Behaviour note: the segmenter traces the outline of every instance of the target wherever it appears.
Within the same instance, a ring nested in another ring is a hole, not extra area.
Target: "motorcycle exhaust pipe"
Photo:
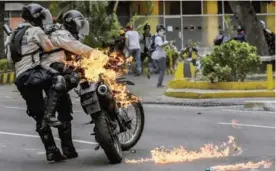
[[[97,90],[100,95],[106,95],[108,92],[108,87],[105,85],[103,84],[99,86]]]

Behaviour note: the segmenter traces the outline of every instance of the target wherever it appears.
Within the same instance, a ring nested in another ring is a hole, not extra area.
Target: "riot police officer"
[[[55,97],[50,101],[52,108],[51,108],[45,112],[55,113],[57,109],[58,115],[58,119],[62,122],[62,126],[58,128],[59,136],[61,140],[61,144],[64,155],[69,158],[73,158],[79,156],[75,150],[72,140],[72,131],[71,127],[72,113],[72,103],[68,91],[77,86],[79,79],[78,74],[69,68],[65,67],[63,61],[77,59],[75,58],[70,58],[77,55],[82,56],[88,56],[92,53],[93,49],[85,44],[81,43],[85,36],[89,34],[89,23],[85,18],[79,11],[75,10],[70,10],[64,14],[62,19],[63,25],[58,23],[51,26],[46,31],[52,43],[55,47],[53,51],[47,52],[42,56],[42,66],[49,67],[54,69],[63,77],[66,89],[66,91],[59,93],[54,93]]]
[[[66,159],[60,152],[55,143],[51,130],[49,126],[58,126],[62,124],[53,116],[45,115],[44,112],[44,107],[43,90],[48,91],[52,84],[52,72],[48,71],[41,65],[40,56],[40,51],[51,51],[54,47],[42,29],[46,27],[47,24],[51,24],[52,20],[51,12],[40,5],[36,4],[30,4],[22,8],[21,17],[26,21],[11,33],[10,40],[10,44],[8,50],[8,59],[15,65],[16,77],[15,83],[22,96],[26,102],[27,106],[27,112],[30,117],[33,117],[36,122],[36,129],[44,145],[46,152],[46,157],[48,161],[60,161]],[[42,129],[43,119],[48,122]],[[55,87],[60,90],[60,86],[56,83]]]

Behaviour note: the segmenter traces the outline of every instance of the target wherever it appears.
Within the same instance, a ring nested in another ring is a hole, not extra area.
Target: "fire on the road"
[[[107,56],[104,52],[98,50],[94,50],[89,57],[85,57],[80,60],[77,62],[66,62],[68,65],[73,66],[84,69],[85,78],[89,81],[93,82],[97,82],[99,79],[99,75],[102,74],[101,78],[102,78],[107,86],[111,89],[114,96],[116,100],[117,104],[123,107],[128,105],[132,102],[138,100],[138,97],[134,96],[129,96],[128,94],[128,90],[126,86],[122,84],[118,84],[116,81],[117,77],[122,75],[127,72],[127,69],[123,66],[128,63],[132,61],[132,57],[128,58],[125,57],[122,53],[118,53],[114,52]]]
[[[262,167],[263,168],[270,168],[272,166],[272,162],[263,160],[259,162],[251,162],[251,161],[247,163],[240,163],[232,165],[222,165],[210,167],[213,169],[211,170],[218,171],[238,171],[246,169],[257,169]]]
[[[199,151],[189,151],[184,148],[184,147],[177,148],[170,150],[163,149],[161,148],[157,148],[151,151],[152,158],[149,158],[137,160],[130,160],[126,159],[127,164],[128,163],[134,163],[149,162],[153,162],[157,164],[175,163],[182,162],[189,162],[195,160],[206,158],[218,158],[225,157],[233,155],[237,155],[241,154],[242,151],[240,147],[238,147],[233,136],[228,136],[229,140],[228,142],[218,146],[211,144],[205,144],[205,145],[201,147]]]
[[[232,120],[232,124],[233,128],[239,128],[237,127],[238,121],[237,120]]]

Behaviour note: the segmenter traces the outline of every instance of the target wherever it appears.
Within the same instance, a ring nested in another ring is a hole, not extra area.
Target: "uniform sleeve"
[[[6,45],[5,49],[6,47],[6,52],[8,63],[11,64],[13,63],[11,56],[9,44],[11,36],[8,36],[6,40],[7,45]]]
[[[10,49],[11,48],[7,47],[7,59],[9,64],[12,64],[13,62],[11,56]]]
[[[42,47],[45,52],[50,51],[54,49],[54,47],[47,35],[45,34],[41,28],[37,27],[36,26],[36,30],[33,36],[34,41],[40,45],[40,47]]]
[[[51,36],[51,40],[54,45],[58,47],[62,48],[75,54],[83,56],[88,56],[94,49],[84,44],[77,40],[69,33],[66,32],[63,34],[60,33],[55,36]]]

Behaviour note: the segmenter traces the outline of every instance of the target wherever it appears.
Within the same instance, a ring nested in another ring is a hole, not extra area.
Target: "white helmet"
[[[264,21],[262,20],[260,20],[261,28],[263,28],[263,30],[266,26],[264,25],[266,25]]]

